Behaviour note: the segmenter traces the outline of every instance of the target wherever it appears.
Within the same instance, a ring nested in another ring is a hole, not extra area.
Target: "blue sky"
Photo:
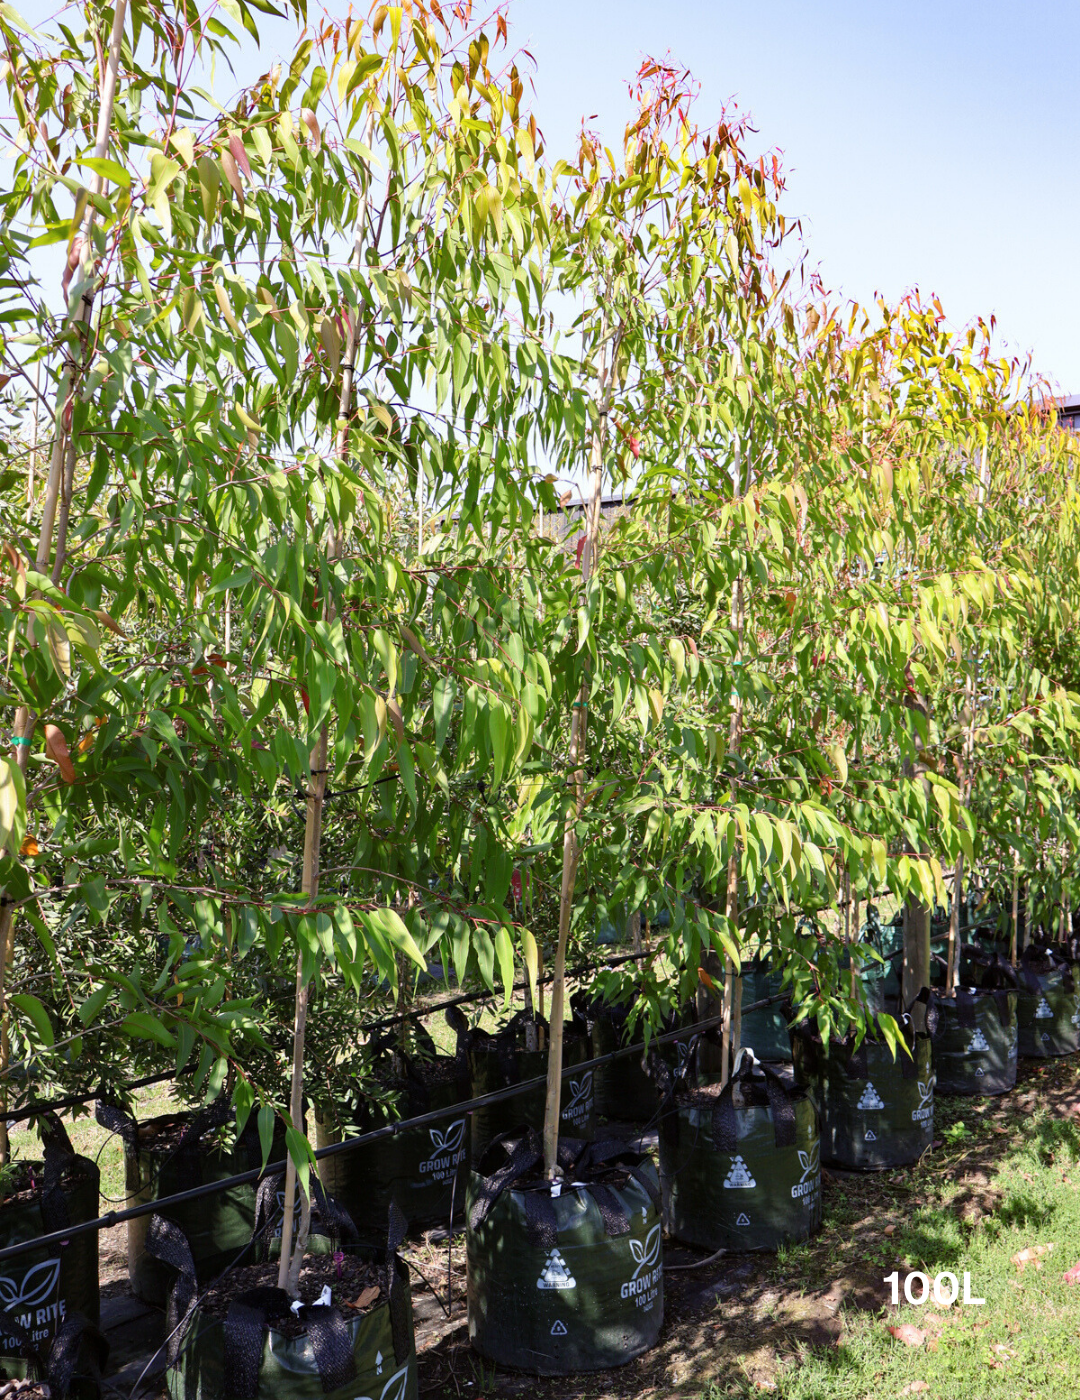
[[[553,153],[571,145],[580,115],[598,114],[593,125],[615,142],[631,109],[626,84],[645,54],[666,55],[693,70],[701,85],[699,117],[712,117],[730,97],[755,118],[761,148],[781,148],[789,175],[786,211],[803,219],[809,251],[828,285],[864,302],[878,290],[893,300],[913,285],[938,294],[955,324],[996,314],[1003,347],[1034,354],[1036,368],[1061,391],[1080,393],[1080,343],[1073,320],[1080,270],[1074,249],[1080,232],[1080,46],[1075,41],[1076,6],[1039,0],[966,2],[799,0],[680,0],[511,0],[512,38],[532,51],[537,61],[536,111]]]

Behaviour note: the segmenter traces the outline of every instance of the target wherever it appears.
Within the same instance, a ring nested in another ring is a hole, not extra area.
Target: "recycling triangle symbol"
[[[559,1337],[567,1335],[567,1329],[565,1325],[562,1321],[557,1319],[553,1324],[550,1330],[550,1335]]]
[[[1040,1000],[1035,1012],[1035,1019],[1053,1019],[1053,1012],[1044,996],[1043,996]]]
[[[856,1107],[861,1110],[874,1110],[883,1109],[885,1105],[871,1082],[869,1081]]]
[[[735,1222],[737,1226],[750,1226],[750,1218],[744,1213],[740,1213]]]
[[[737,1155],[733,1158],[730,1170],[723,1184],[724,1188],[733,1189],[752,1189],[756,1187],[756,1182],[750,1173],[744,1160],[741,1155]]]
[[[877,1140],[876,1135],[872,1130],[868,1129],[864,1136],[864,1141],[872,1142]]]
[[[984,1076],[984,1071],[980,1065],[975,1072],[975,1077]]]
[[[968,1049],[969,1052],[983,1051],[989,1050],[990,1047],[981,1029],[977,1028],[969,1044]]]
[[[548,1257],[540,1277],[537,1282],[537,1288],[544,1290],[567,1290],[576,1288],[576,1282],[560,1253],[557,1249],[553,1249]]]

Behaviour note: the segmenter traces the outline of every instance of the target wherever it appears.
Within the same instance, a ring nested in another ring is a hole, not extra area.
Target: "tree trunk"
[[[737,986],[733,961],[729,957],[725,962],[721,1056],[721,1086],[727,1085],[734,1056],[738,1053],[741,1036],[741,993]],[[734,689],[732,712],[729,727],[728,753],[734,759],[739,753],[743,712],[743,698],[741,690],[734,678],[743,662],[743,648],[745,625],[745,600],[743,579],[740,574],[732,586],[731,621],[736,643],[733,678]],[[725,911],[729,932],[733,937],[738,923],[738,864],[737,851],[733,851],[728,862]],[[737,446],[735,456],[734,500],[740,500],[744,494],[742,454]],[[739,798],[734,776],[729,793],[733,807]]]
[[[546,1095],[543,1135],[545,1176],[550,1180],[556,1179],[562,1069],[563,1027],[565,1012],[565,960],[579,852],[576,825],[584,794],[587,711],[591,680],[587,655],[584,660],[584,674],[572,714],[569,750],[570,786],[565,817],[558,937],[552,983]],[[598,415],[592,438],[589,504],[581,566],[583,597],[598,562],[599,552],[604,450],[610,404],[609,365],[615,353],[609,352],[607,313],[601,323],[599,375]]]
[[[328,726],[323,724],[311,756],[305,830],[302,891],[310,905],[318,897],[319,859],[329,751]],[[310,1218],[310,1194],[303,1192],[300,1228],[292,1240],[297,1173],[291,1154],[287,1154],[278,1286],[296,1297],[300,1270],[307,1241]],[[303,976],[303,958],[298,951],[296,978],[290,1108],[292,1125],[304,1132],[303,1105],[303,1076],[304,1046],[310,989]],[[348,449],[348,422],[352,407],[355,368],[359,343],[359,313],[353,312],[343,357],[336,458],[343,462]],[[361,199],[353,252],[358,268],[362,265],[369,199],[370,182]],[[329,562],[339,558],[344,542],[340,529],[333,530],[328,551]],[[337,612],[328,596],[323,605],[323,619],[332,623]],[[375,115],[369,119],[365,143],[370,145]]]
[[[908,895],[904,911],[904,951],[901,995],[901,1012],[910,1007],[916,1030],[925,1030],[925,1011],[915,999],[923,987],[929,987],[931,975],[931,910],[922,904],[916,895]],[[916,753],[915,764],[905,763],[907,774],[920,778],[929,798],[929,786],[921,756],[923,742],[913,716],[911,729]],[[909,709],[927,718],[926,701],[916,696],[909,699]]]

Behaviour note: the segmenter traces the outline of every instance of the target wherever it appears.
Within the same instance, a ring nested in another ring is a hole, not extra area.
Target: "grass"
[[[704,1400],[770,1394],[789,1400],[866,1400],[912,1394],[931,1400],[1076,1400],[1080,1395],[1080,1285],[1067,1285],[1062,1276],[1080,1260],[1080,1130],[1080,1070],[1065,1063],[1047,1071],[1059,1093],[1030,1112],[1006,1098],[985,1104],[940,1099],[934,1134],[941,1144],[932,1163],[910,1173],[887,1173],[877,1178],[877,1209],[866,1219],[868,1177],[844,1192],[831,1191],[823,1235],[776,1258],[774,1277],[807,1289],[826,1284],[830,1272],[844,1274],[855,1260],[871,1290],[876,1282],[881,1305],[889,1301],[888,1273],[920,1270],[931,1278],[946,1271],[971,1280],[971,1295],[985,1300],[981,1306],[906,1305],[877,1312],[871,1299],[840,1303],[841,1331],[838,1346],[787,1346],[777,1337],[772,1373],[737,1376],[729,1371],[698,1394]],[[907,1324],[923,1334],[911,1347],[894,1338],[889,1329]],[[1036,1246],[1053,1246],[1021,1269],[1013,1257]]]

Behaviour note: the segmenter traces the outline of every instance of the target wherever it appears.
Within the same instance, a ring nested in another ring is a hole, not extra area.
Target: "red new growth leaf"
[[[579,536],[576,545],[576,563],[580,568],[586,539],[585,533]]]
[[[229,137],[229,148],[238,166],[243,172],[250,183],[253,179],[251,166],[242,140],[235,134]]]
[[[64,735],[57,726],[50,724],[45,724],[44,729],[46,748],[50,756],[59,768],[62,779],[67,783],[74,783],[76,774]]]

